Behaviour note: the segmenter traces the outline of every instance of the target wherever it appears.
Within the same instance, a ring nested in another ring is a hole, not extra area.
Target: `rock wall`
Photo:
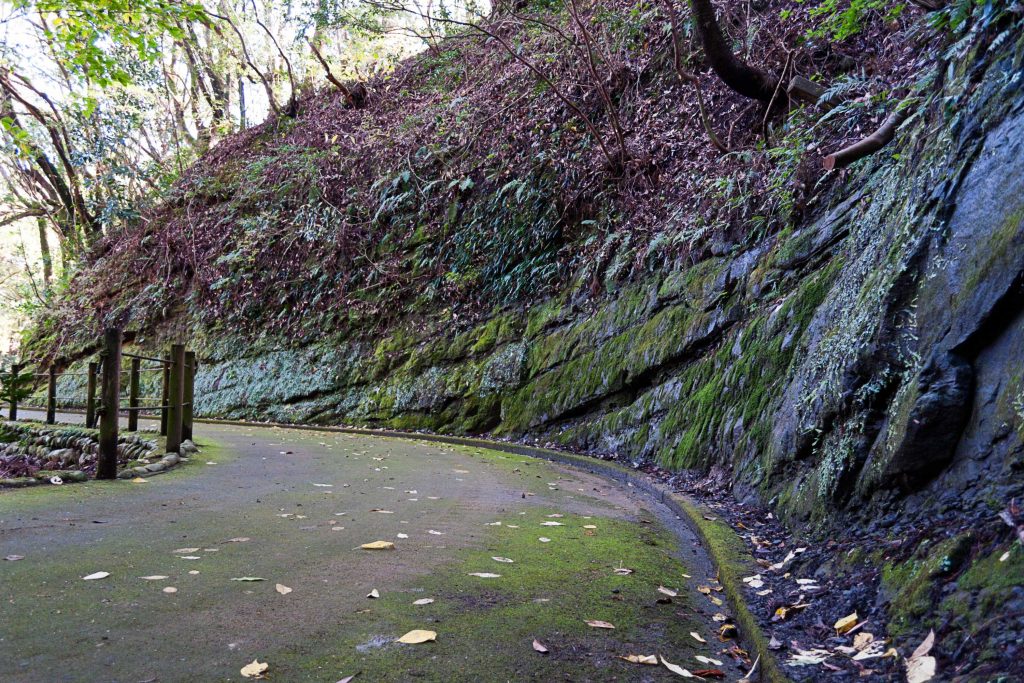
[[[569,294],[526,309],[499,312],[478,326],[455,333],[438,324],[410,323],[376,342],[351,340],[302,348],[256,351],[237,339],[199,371],[196,407],[201,414],[227,417],[369,425],[533,439],[675,468],[722,468],[730,472],[737,496],[758,496],[794,518],[822,519],[836,510],[955,491],[970,505],[1021,493],[1024,474],[1024,95],[1020,89],[1021,41],[1000,59],[967,57],[933,107],[914,114],[900,132],[898,143],[852,172],[816,219],[756,245],[719,245],[719,256],[613,290],[599,300]]]

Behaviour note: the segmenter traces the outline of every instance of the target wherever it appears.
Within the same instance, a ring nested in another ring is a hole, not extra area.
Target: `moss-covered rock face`
[[[761,242],[620,287],[599,299],[568,292],[528,308],[505,309],[469,328],[435,315],[430,323],[411,321],[378,337],[329,339],[298,349],[263,349],[244,340],[219,340],[197,381],[198,410],[204,415],[360,425],[539,438],[571,448],[682,468],[727,467],[740,487],[773,502],[789,517],[824,521],[842,508],[856,510],[911,494],[919,503],[950,486],[968,498],[1003,498],[1020,489],[1023,330],[1020,289],[1024,271],[1024,116],[1020,92],[1007,85],[1024,49],[1018,41],[1000,58],[971,57],[943,93],[958,115],[927,111],[908,126],[902,147],[855,170],[816,219]],[[982,471],[994,475],[982,495],[967,491]]]

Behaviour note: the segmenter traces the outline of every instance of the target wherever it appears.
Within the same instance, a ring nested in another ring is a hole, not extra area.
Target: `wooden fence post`
[[[12,364],[10,382],[10,395],[9,420],[13,421],[17,420],[18,408],[18,392],[20,381],[19,375],[21,368],[21,364],[16,363]]]
[[[131,358],[129,382],[129,407],[127,431],[132,432],[138,431],[138,413],[139,401],[140,379],[140,358]]]
[[[117,455],[119,412],[121,359],[121,345],[122,339],[120,330],[111,328],[106,330],[104,334],[102,401],[103,408],[100,420],[99,451],[96,475],[96,479],[115,479],[117,475]]]
[[[169,386],[170,388],[168,422],[166,441],[166,452],[179,452],[182,439],[182,424],[184,395],[185,351],[184,344],[173,344],[171,352],[171,365]]]
[[[194,351],[188,351],[185,355],[184,387],[183,394],[184,401],[183,408],[183,417],[182,440],[192,440],[193,436],[193,419],[194,411],[193,407],[194,395],[194,383],[196,368],[196,355]]]
[[[97,385],[98,363],[94,361],[88,363],[87,380],[86,421],[86,428],[96,428],[96,393]]]
[[[48,388],[47,399],[46,424],[55,424],[56,419],[57,374],[55,366],[50,366],[48,373]]]
[[[161,416],[160,435],[167,436],[170,395],[170,357],[163,362],[162,383]]]

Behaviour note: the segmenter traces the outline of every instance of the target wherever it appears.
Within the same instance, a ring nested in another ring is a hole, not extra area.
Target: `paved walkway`
[[[694,655],[723,658],[710,615],[716,608],[695,591],[709,570],[691,538],[680,545],[665,525],[672,517],[602,479],[524,457],[462,447],[336,433],[197,424],[201,453],[181,467],[142,483],[110,482],[0,491],[0,556],[22,555],[24,560],[0,561],[0,677],[5,681],[241,681],[240,669],[254,659],[268,663],[267,680],[335,682],[357,673],[358,681],[653,681],[679,678],[664,667],[629,663],[619,656],[658,654],[691,670],[706,668]],[[408,646],[393,641],[413,628],[436,631],[436,642]],[[394,550],[363,550],[360,545],[375,541],[394,542]],[[584,620],[609,621],[615,630],[589,627]],[[551,651],[541,655],[531,646],[535,637]],[[679,591],[676,598],[657,592],[660,585]],[[94,572],[110,572],[103,580],[82,580]]]

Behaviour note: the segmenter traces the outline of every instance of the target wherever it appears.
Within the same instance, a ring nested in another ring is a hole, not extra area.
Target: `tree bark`
[[[731,47],[718,23],[711,0],[690,0],[694,13],[695,28],[709,63],[714,72],[733,90],[749,98],[756,99],[767,103],[772,100],[776,89],[777,80],[765,72],[747,64],[733,53]]]

